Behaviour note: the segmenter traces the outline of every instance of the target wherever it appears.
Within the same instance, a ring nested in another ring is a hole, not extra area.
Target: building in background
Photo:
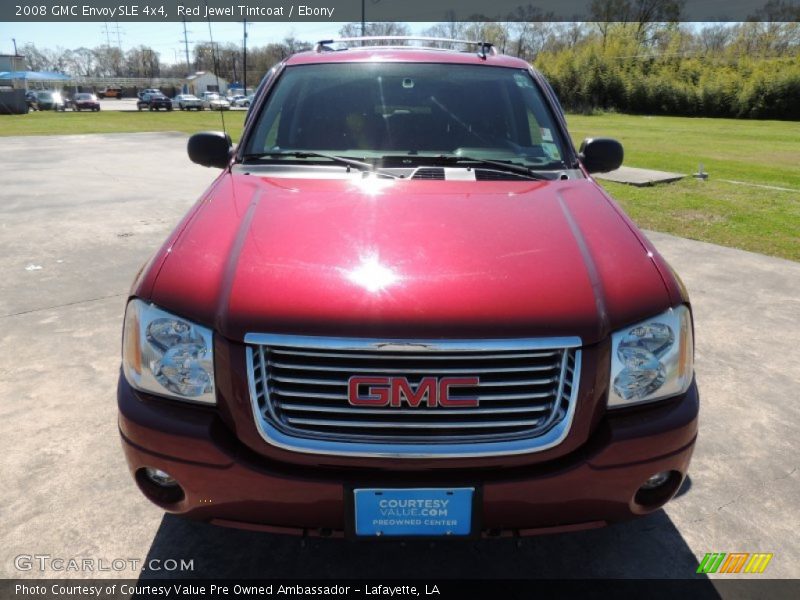
[[[0,55],[0,72],[8,72],[25,71],[25,61],[24,56],[18,55]]]

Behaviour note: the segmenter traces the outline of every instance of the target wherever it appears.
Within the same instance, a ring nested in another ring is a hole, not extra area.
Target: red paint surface
[[[162,252],[158,277],[144,277],[153,287],[149,298],[164,308],[213,327],[231,340],[242,340],[247,332],[276,332],[362,336],[469,337],[580,336],[586,345],[599,341],[611,330],[665,310],[672,302],[653,256],[591,180],[547,182],[462,182],[396,181],[358,184],[340,180],[269,179],[251,175],[224,174],[212,196],[202,200],[183,230]],[[144,284],[136,293],[147,296]]]

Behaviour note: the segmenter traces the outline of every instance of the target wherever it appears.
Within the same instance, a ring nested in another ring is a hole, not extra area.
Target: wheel
[[[151,112],[154,110],[154,107],[150,106],[149,109]]]
[[[100,111],[100,107],[97,107],[93,109],[95,112],[99,112]]]
[[[166,110],[169,112],[170,112],[174,109],[170,106],[169,108],[168,106]]]

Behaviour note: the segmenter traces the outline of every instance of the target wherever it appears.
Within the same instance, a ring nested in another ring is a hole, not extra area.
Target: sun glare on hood
[[[398,274],[390,268],[380,263],[380,259],[376,254],[361,258],[361,263],[355,268],[347,272],[346,276],[348,280],[372,293],[381,292],[397,282],[400,278]]]
[[[365,176],[358,178],[353,181],[353,185],[358,189],[358,191],[367,196],[378,196],[386,189],[394,184],[394,180],[378,176],[373,173],[370,173]]]

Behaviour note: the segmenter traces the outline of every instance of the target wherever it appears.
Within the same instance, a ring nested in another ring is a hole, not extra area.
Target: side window
[[[527,118],[530,137],[531,141],[531,145],[540,145],[543,143],[542,130],[533,111],[529,107],[527,110]]]
[[[526,82],[522,90],[525,100],[528,127],[532,146],[539,146],[544,155],[552,161],[560,161],[562,157],[556,140],[557,132],[551,129],[549,119],[541,97],[536,91],[534,85],[529,76],[525,75]]]
[[[282,111],[277,114],[274,120],[266,135],[265,150],[272,148],[278,145],[278,133],[280,126]]]

